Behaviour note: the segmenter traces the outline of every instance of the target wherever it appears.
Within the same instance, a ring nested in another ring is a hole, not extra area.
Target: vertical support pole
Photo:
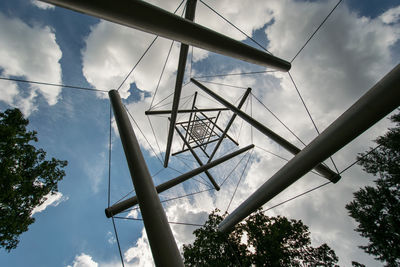
[[[172,108],[171,117],[168,135],[167,140],[167,145],[165,154],[164,167],[167,168],[170,155],[173,137],[174,129],[177,117],[177,111],[179,106],[179,102],[182,89],[182,86],[187,58],[188,50],[188,44],[181,43],[180,51],[176,81],[173,101]],[[194,19],[196,7],[196,0],[188,0],[185,15],[185,19],[193,21]]]
[[[231,110],[244,120],[254,127],[262,133],[270,138],[291,153],[295,155],[302,151],[297,147],[288,141],[265,126],[244,112],[237,108],[233,105],[220,96],[215,93],[199,82],[192,78],[191,81],[201,89],[205,92],[223,105]],[[323,164],[319,163],[314,168],[316,171],[329,180],[334,183],[338,182],[340,180],[340,176],[330,169]]]
[[[234,113],[227,125],[218,142],[214,148],[214,149],[208,160],[208,162],[211,162],[217,151],[222,142],[230,128],[234,121],[237,115],[238,114]],[[251,88],[248,88],[245,93],[240,102],[238,106],[238,110],[239,109],[242,107],[251,91]]]
[[[193,156],[196,160],[200,166],[200,167],[204,165],[193,149],[192,149],[190,145],[184,137],[183,135],[175,125],[175,130],[176,130],[178,134],[189,149]],[[220,189],[219,185],[216,182],[210,173],[206,170],[205,172],[210,181],[213,185],[218,192]]]
[[[183,266],[182,259],[166,217],[166,215],[161,204],[145,161],[142,154],[134,132],[122,103],[119,95],[116,90],[110,90],[109,95],[117,125],[127,161],[134,187],[137,194],[139,204],[149,242],[154,260],[156,266]]]

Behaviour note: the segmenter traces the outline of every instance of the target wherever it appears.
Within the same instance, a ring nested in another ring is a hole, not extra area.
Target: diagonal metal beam
[[[215,118],[216,117],[213,117],[209,118],[202,118],[195,120],[198,121],[207,120],[211,120]],[[188,124],[188,126],[189,126],[188,122],[190,121],[185,121],[183,122],[177,122],[176,125],[183,125]],[[193,120],[192,121],[193,123]],[[221,131],[222,133],[222,130]]]
[[[254,148],[254,145],[250,145],[226,155],[202,166],[192,170],[175,178],[160,185],[156,186],[156,190],[159,194],[199,174],[224,162],[232,158],[249,150],[250,149]],[[137,197],[135,196],[130,198],[123,201],[117,203],[105,209],[105,213],[108,218],[113,216],[130,208],[138,203]]]
[[[288,71],[292,65],[288,62],[274,56],[228,37],[195,23],[191,22],[155,6],[142,1],[126,0],[116,0],[112,1],[106,0],[40,0],[49,3],[70,9],[116,23],[154,34],[183,43],[217,53],[249,62],[251,63],[284,71]]]
[[[239,222],[268,201],[288,187],[308,172],[317,164],[335,153],[395,109],[400,105],[400,63],[358,100],[300,152],[266,182],[246,200],[220,223],[219,230],[223,232],[229,232]]]
[[[198,93],[197,90],[194,95],[194,97],[192,105],[192,110],[194,109]],[[189,128],[193,114],[193,112],[191,112],[189,117],[188,126]],[[188,134],[186,131],[185,135],[185,139],[187,138],[187,134]],[[185,144],[183,144],[182,150],[184,150],[185,146]]]
[[[189,151],[189,149],[183,149],[183,150],[170,154],[173,156],[178,155],[185,152]],[[202,144],[201,145],[201,146],[209,144],[215,142],[219,140],[219,138],[215,138],[217,139],[210,140]],[[192,149],[199,147],[197,144],[196,146],[191,147],[194,148]]]
[[[290,152],[295,155],[298,154],[301,150],[291,143],[268,128],[256,120],[227,101],[220,96],[215,93],[199,82],[192,78],[191,81],[206,93],[238,115],[240,117],[261,132]],[[338,182],[341,176],[336,173],[323,164],[319,163],[314,168],[316,171],[329,180],[334,183]]]
[[[238,114],[234,113],[227,125],[219,140],[211,154],[208,160],[208,162],[211,162],[216,153],[224,138],[227,134],[237,115]],[[242,109],[241,108],[245,102],[248,96],[251,92],[251,88],[248,88],[242,98],[238,106],[238,109]]]
[[[188,109],[178,110],[175,112],[180,113],[193,113],[197,111],[198,112],[208,112],[223,111],[230,110],[227,108],[206,108],[204,109],[198,109],[196,110],[192,109]],[[172,110],[147,110],[149,111],[145,111],[145,115],[154,115],[171,114],[172,112]]]
[[[164,167],[167,168],[171,150],[173,137],[174,129],[177,117],[177,113],[179,105],[179,102],[181,94],[184,75],[187,58],[188,50],[188,44],[181,43],[177,74],[174,94],[170,122],[167,140],[166,153],[165,151]],[[186,8],[185,19],[193,21],[195,13],[196,7],[196,0],[188,0]]]
[[[193,156],[200,166],[202,166],[204,165],[201,160],[197,155],[193,149],[191,147],[189,143],[185,140],[183,135],[175,125],[175,130],[176,130],[178,134],[186,145]],[[208,177],[210,181],[213,185],[218,192],[220,189],[219,185],[216,182],[212,176],[208,171],[205,171],[206,176]]]

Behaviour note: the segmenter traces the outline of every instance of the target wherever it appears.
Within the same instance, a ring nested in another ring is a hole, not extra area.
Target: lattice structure
[[[196,115],[195,118],[192,122],[188,122],[189,126],[190,127],[183,127],[188,131],[189,139],[189,143],[195,142],[197,144],[203,144],[206,139],[210,139],[212,134],[210,126],[210,122],[200,118]]]
[[[210,156],[206,149],[208,145],[215,142],[219,140],[223,134],[223,132],[217,129],[222,129],[217,126],[217,122],[220,115],[221,111],[219,111],[217,117],[208,117],[204,112],[200,115],[194,110],[188,121],[180,122],[177,123],[184,132],[186,141],[183,146],[182,150],[178,152],[173,153],[172,156],[191,150],[187,148],[186,142],[190,145],[192,149],[196,148],[200,148],[207,157],[210,158]]]

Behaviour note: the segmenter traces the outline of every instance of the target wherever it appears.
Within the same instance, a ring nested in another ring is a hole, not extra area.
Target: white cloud
[[[67,267],[98,267],[99,265],[98,263],[93,260],[91,256],[84,253],[83,253],[80,255],[75,257],[74,261],[72,265],[68,265]]]
[[[37,7],[41,9],[47,10],[48,9],[54,9],[55,7],[55,6],[38,0],[31,0],[31,3]]]
[[[51,28],[47,26],[29,26],[17,18],[9,18],[0,12],[0,34],[2,37],[0,40],[0,72],[3,77],[7,77],[14,76],[23,77],[29,80],[42,81],[56,83],[61,83],[61,67],[59,63],[62,53],[56,42],[55,34]],[[2,95],[1,100],[12,106],[15,106],[21,109],[25,115],[28,115],[37,108],[36,97],[40,94],[44,97],[48,104],[55,105],[60,97],[61,89],[42,85],[29,85],[29,92],[25,97],[17,87],[16,83],[0,81],[2,88]]]
[[[116,242],[116,238],[115,238],[113,233],[110,231],[108,232],[107,233],[107,240],[109,244],[115,244]]]
[[[104,178],[107,170],[108,165],[104,163],[106,163],[107,162],[106,157],[106,153],[102,152],[96,155],[96,156],[86,160],[82,162],[83,166],[83,169],[89,179],[91,186],[91,188],[94,193],[98,193],[100,188],[101,183],[104,182]],[[104,149],[108,149],[108,144],[104,147]]]
[[[384,12],[380,17],[383,22],[387,24],[397,23],[400,19],[400,6],[398,6],[393,8],[392,8]]]
[[[322,28],[294,62],[291,73],[298,85],[300,90],[320,128],[324,128],[335,119],[393,66],[390,48],[399,39],[400,30],[396,27],[386,25],[379,19],[371,19],[358,16],[342,4],[332,15]],[[321,20],[321,14],[326,14],[335,3],[335,1],[323,2],[307,2],[287,1],[273,12],[276,19],[273,25],[265,30],[271,40],[269,48],[272,52],[287,58],[292,58]],[[278,74],[277,77],[283,77],[282,86],[287,93],[278,101],[289,101],[298,99],[293,86],[286,74]],[[287,16],[287,10],[297,10],[302,12],[296,12],[291,16]],[[297,119],[293,117],[287,120],[296,124]],[[289,116],[293,113],[287,112]]]
[[[133,265],[134,266],[154,266],[154,263],[149,245],[147,236],[144,229],[143,228],[142,235],[138,240],[137,239],[136,246],[130,248],[124,252],[124,258],[128,263]]]
[[[140,57],[154,38],[154,36],[105,21],[104,20],[92,27],[92,31],[86,40],[86,46],[83,52],[83,73],[89,83],[98,88],[107,89],[117,89],[131,69],[133,65]],[[171,42],[160,38],[154,45],[154,49],[150,50],[148,54],[129,78],[121,89],[121,97],[125,98],[129,96],[128,90],[130,84],[135,82],[138,88],[148,91],[153,91],[157,83],[157,79],[152,79],[156,73],[160,73],[162,68],[162,63],[156,67],[150,63],[165,57]],[[175,69],[177,64],[172,64],[177,61],[176,57],[171,57],[172,61],[167,67],[167,78]],[[151,81],[150,83],[144,81]]]
[[[172,205],[168,208],[167,213],[169,221],[176,222],[181,222],[199,224],[203,224],[207,220],[208,216],[208,212],[204,211],[204,209],[198,208],[193,205],[189,205],[185,203],[179,203],[175,205]],[[171,224],[171,228],[179,248],[181,251],[183,245],[193,243],[194,239],[193,231],[197,228],[197,226],[183,225],[175,224]]]
[[[39,213],[45,210],[47,207],[52,206],[56,207],[57,206],[61,203],[67,201],[69,198],[66,196],[62,196],[64,195],[60,192],[56,192],[53,194],[49,193],[43,198],[47,199],[40,205],[34,208],[31,215],[32,216],[37,213]]]
[[[0,94],[0,100],[5,102],[8,103],[12,103],[14,98],[17,96],[19,91],[18,90],[17,85],[15,82],[7,81],[1,81],[3,88],[7,88],[7,91],[4,93]]]
[[[133,209],[125,216],[128,218],[134,218],[134,219],[138,218],[139,213],[137,209]]]

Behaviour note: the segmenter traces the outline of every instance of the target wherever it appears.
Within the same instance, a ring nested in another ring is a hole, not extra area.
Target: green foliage
[[[19,235],[28,230],[28,226],[35,221],[31,216],[32,211],[35,207],[43,203],[47,194],[57,192],[57,183],[66,175],[62,168],[66,166],[68,162],[55,159],[45,160],[46,152],[41,149],[37,149],[29,143],[38,141],[35,131],[27,131],[26,128],[29,122],[18,109],[8,109],[4,113],[0,113],[0,246],[4,247],[9,253],[11,249],[16,248],[19,241]]]
[[[355,267],[367,267],[363,264],[359,263],[355,261],[352,261],[352,266]]]
[[[221,233],[216,230],[219,223],[222,221],[223,217],[217,213],[217,210],[210,214],[208,219],[204,226],[194,231],[196,238],[193,244],[185,245],[183,246],[184,253],[185,265],[190,266],[238,266],[237,262],[239,261],[242,266],[248,260],[247,253],[247,249],[244,244],[240,244],[241,230],[236,228],[233,234],[229,235]]]
[[[359,246],[367,253],[373,255],[376,259],[386,262],[387,266],[400,266],[400,113],[391,117],[391,120],[396,123],[396,127],[389,129],[387,133],[374,141],[380,146],[370,154],[360,154],[358,158],[360,159],[359,163],[366,172],[378,177],[375,181],[375,187],[367,186],[354,193],[354,200],[345,206],[351,216],[359,223],[355,230],[362,236],[368,238],[369,242],[366,246]]]
[[[210,214],[205,226],[194,231],[196,238],[193,244],[183,246],[183,254],[186,266],[301,266],[334,266],[338,259],[333,251],[328,245],[324,244],[319,247],[315,248],[311,246],[310,234],[308,228],[301,221],[293,220],[289,220],[284,217],[269,217],[259,211],[251,215],[243,222],[237,225],[231,234],[224,234],[217,231],[217,227],[223,218],[215,211]]]

